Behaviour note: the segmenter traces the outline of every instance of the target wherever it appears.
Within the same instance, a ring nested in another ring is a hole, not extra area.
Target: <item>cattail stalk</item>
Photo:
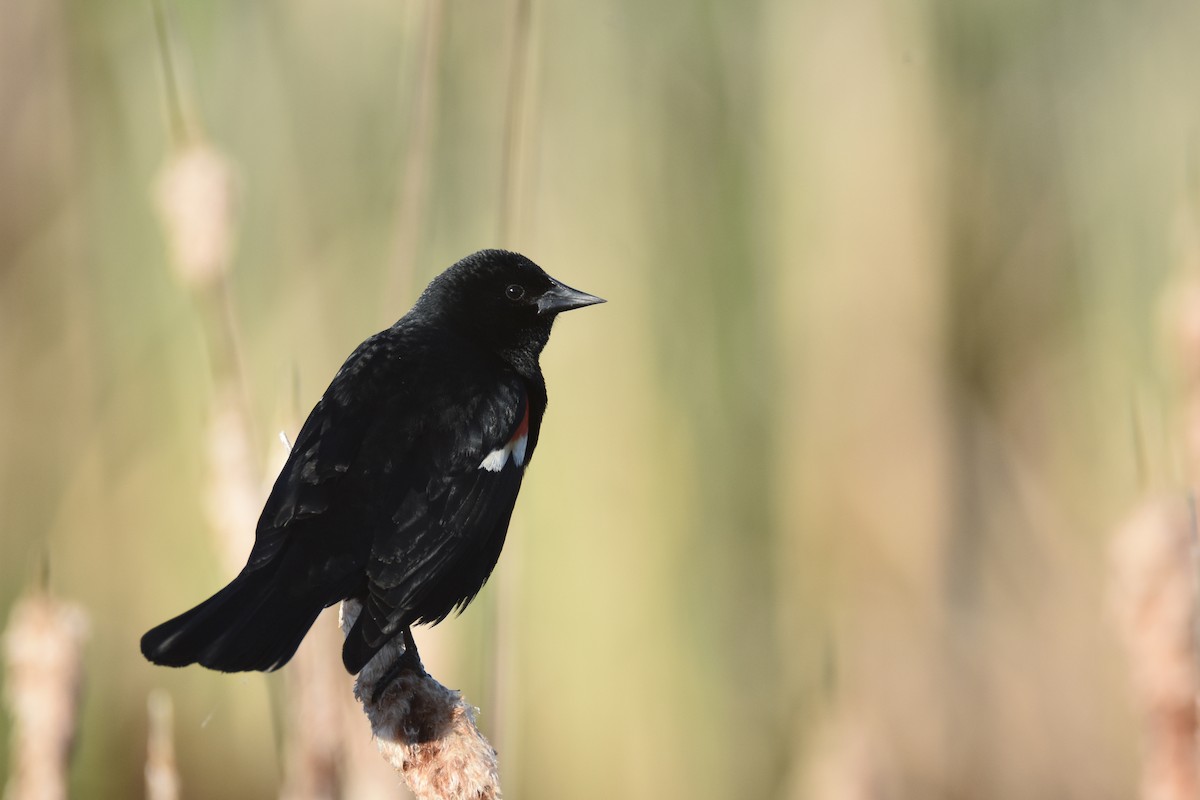
[[[528,73],[532,49],[532,0],[513,0],[513,15],[506,94],[504,134],[498,197],[499,231],[500,241],[509,247],[518,232],[522,202],[521,182],[523,166]]]
[[[419,43],[408,136],[401,173],[398,180],[398,201],[391,260],[391,277],[384,298],[389,304],[408,291],[428,210],[429,166],[432,161],[432,145],[436,138],[437,109],[440,89],[437,73],[443,45],[445,8],[442,0],[429,0],[425,3],[422,33]]]

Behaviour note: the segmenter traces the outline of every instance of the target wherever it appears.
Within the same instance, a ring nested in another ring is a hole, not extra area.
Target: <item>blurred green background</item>
[[[524,252],[560,279],[611,301],[562,320],[542,361],[552,395],[542,439],[497,575],[465,616],[417,636],[433,674],[481,707],[481,725],[499,747],[505,793],[514,798],[1127,798],[1137,781],[1137,725],[1106,604],[1108,536],[1147,488],[1184,485],[1161,308],[1174,282],[1195,272],[1200,9],[1193,4],[1006,0],[488,3],[185,0],[165,7],[184,110],[236,172],[235,248],[227,291],[263,491],[283,456],[276,431],[293,433],[349,350],[403,313],[429,278],[468,252],[497,244]],[[48,559],[51,589],[91,615],[82,724],[71,781],[76,797],[140,797],[149,688],[171,691],[185,796],[263,798],[279,791],[281,677],[154,669],[139,657],[138,635],[206,596],[228,579],[205,509],[217,363],[209,303],[175,275],[153,189],[175,148],[152,6],[107,0],[3,0],[0,12],[0,619]]]

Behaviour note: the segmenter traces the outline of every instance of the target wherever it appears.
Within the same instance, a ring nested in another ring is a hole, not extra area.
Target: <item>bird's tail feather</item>
[[[289,660],[325,605],[318,600],[306,602],[287,591],[289,581],[278,579],[278,561],[253,570],[246,568],[228,585],[212,597],[190,610],[152,629],[141,638],[142,654],[153,663],[166,666],[184,666],[195,662],[212,669],[228,672],[255,670],[266,671],[278,668]]]

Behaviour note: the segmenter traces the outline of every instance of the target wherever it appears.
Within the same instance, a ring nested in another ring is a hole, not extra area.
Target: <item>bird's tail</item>
[[[159,665],[179,667],[197,663],[212,669],[228,672],[256,670],[267,671],[280,667],[293,656],[301,641],[324,607],[325,603],[307,598],[298,598],[288,590],[290,581],[280,579],[278,562],[264,565],[257,569],[246,568],[226,587],[196,607],[150,630],[141,638],[141,651],[148,660]]]

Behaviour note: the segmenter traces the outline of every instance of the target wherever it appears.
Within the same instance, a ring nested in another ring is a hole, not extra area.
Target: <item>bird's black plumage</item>
[[[413,624],[439,622],[474,599],[497,562],[525,469],[535,451],[548,396],[538,361],[557,313],[603,301],[558,283],[522,255],[487,249],[462,260],[434,279],[411,310],[393,326],[367,339],[350,355],[304,423],[259,519],[255,544],[244,569],[228,586],[195,608],[149,631],[141,640],[142,653],[152,662],[175,667],[193,663],[224,671],[271,670],[287,662],[322,609],[346,598],[360,598],[365,609],[346,638],[342,657],[349,672],[358,672],[383,644]]]

